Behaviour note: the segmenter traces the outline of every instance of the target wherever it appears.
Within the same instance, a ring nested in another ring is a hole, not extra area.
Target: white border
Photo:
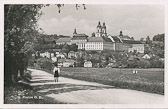
[[[0,30],[0,45],[1,43],[0,50],[1,50],[0,55],[0,62],[2,63],[0,67],[0,75],[1,73],[0,80],[0,98],[0,108],[133,108],[131,109],[140,108],[153,108],[157,109],[164,108],[168,108],[168,96],[166,92],[168,92],[167,88],[168,81],[166,77],[168,77],[168,75],[166,71],[168,71],[168,66],[167,68],[168,63],[167,59],[168,61],[168,52],[167,54],[168,48],[168,40],[167,36],[168,32],[168,1],[166,0],[100,0],[102,1],[98,0],[1,0],[0,3],[0,25],[1,23]],[[143,5],[141,4],[148,5],[156,5],[160,4],[165,6],[165,104],[161,105],[140,104],[98,104],[94,105],[96,104],[9,104],[3,104],[4,97],[3,93],[4,87],[3,89],[4,81],[3,75],[4,69],[4,4],[109,4],[132,5]]]

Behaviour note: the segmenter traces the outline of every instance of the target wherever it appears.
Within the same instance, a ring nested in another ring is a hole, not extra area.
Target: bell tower
[[[103,22],[102,31],[102,36],[106,37],[107,35],[105,22]]]
[[[100,21],[99,20],[97,27],[96,37],[101,37],[102,35],[102,29]]]
[[[75,27],[73,35],[76,35],[77,34],[76,29]]]

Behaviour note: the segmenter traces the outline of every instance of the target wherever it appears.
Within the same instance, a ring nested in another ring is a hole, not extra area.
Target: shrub
[[[40,69],[45,69],[51,71],[53,68],[53,64],[51,60],[46,58],[40,58],[38,59],[37,60],[37,64],[42,68]]]

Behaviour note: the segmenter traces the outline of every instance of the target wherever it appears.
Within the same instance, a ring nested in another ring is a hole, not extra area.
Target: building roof
[[[130,44],[142,44],[142,42],[133,40],[123,40],[122,39],[123,43]]]
[[[87,39],[88,36],[84,34],[75,34],[71,40],[83,40]]]
[[[71,38],[58,38],[60,39],[56,40],[56,43],[65,42],[70,42]]]
[[[104,37],[89,37],[88,40],[88,42],[112,42],[110,38]]]
[[[121,40],[116,36],[112,36],[113,40],[117,43],[121,43]]]

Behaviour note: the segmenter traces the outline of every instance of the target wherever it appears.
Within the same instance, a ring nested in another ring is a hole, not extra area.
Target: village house
[[[146,59],[150,59],[152,57],[150,55],[146,54],[141,58]]]
[[[68,58],[73,58],[71,57],[77,58],[78,54],[78,52],[70,51],[68,54]]]
[[[63,67],[74,67],[75,60],[74,62],[74,60],[66,59],[63,63]]]
[[[50,59],[54,62],[57,62],[57,57],[53,57]]]
[[[75,60],[74,62],[74,60],[66,59],[58,59],[58,67],[74,67]]]
[[[58,58],[65,59],[65,55],[62,53],[58,54],[55,56]]]
[[[85,61],[84,63],[84,67],[91,68],[92,66],[92,62],[90,61]]]

